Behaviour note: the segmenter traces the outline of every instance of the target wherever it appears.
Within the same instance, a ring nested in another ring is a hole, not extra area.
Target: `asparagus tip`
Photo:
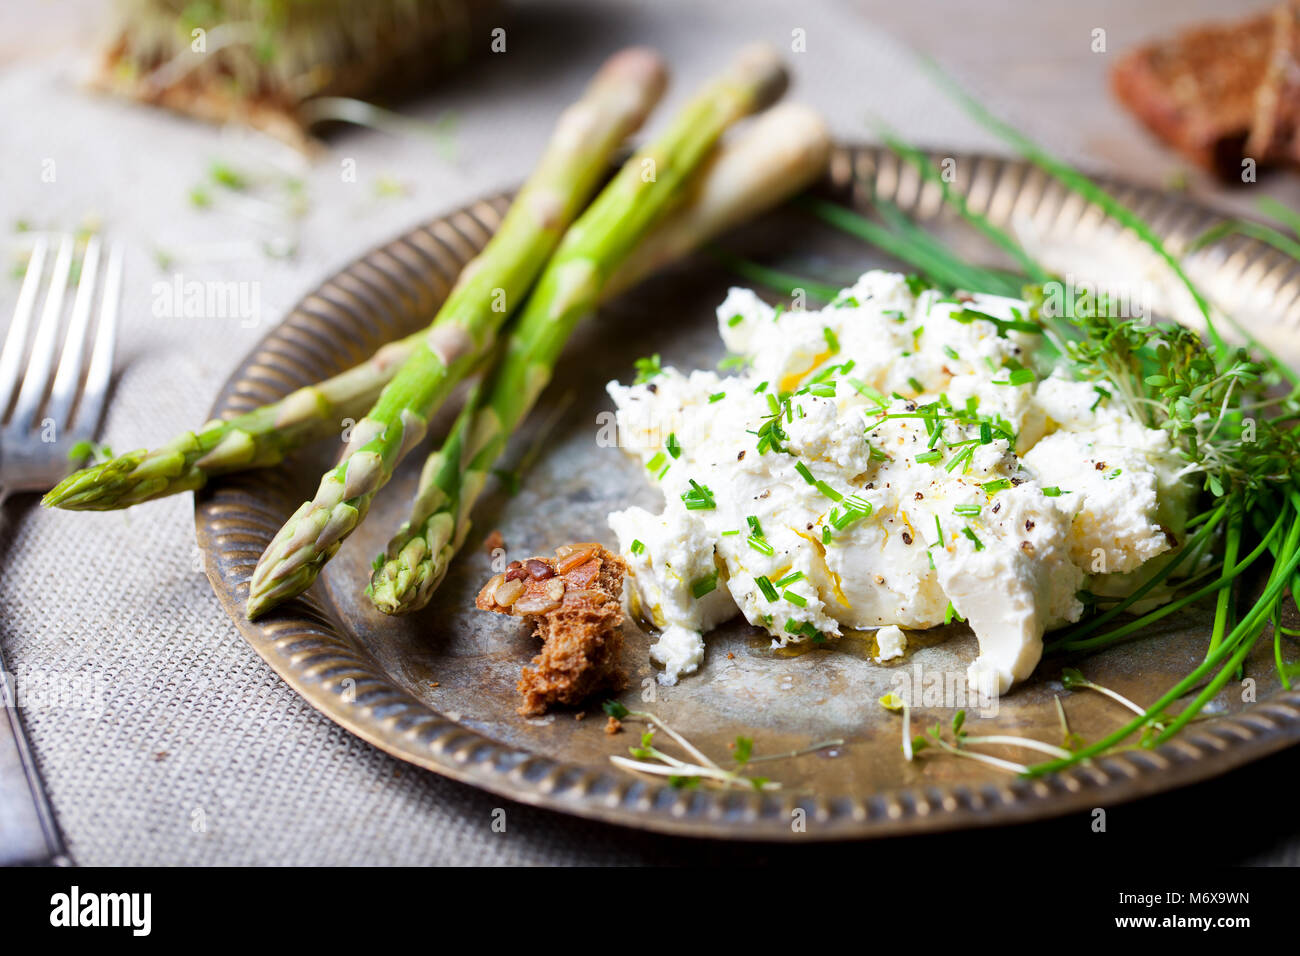
[[[743,88],[748,88],[756,109],[763,109],[780,99],[788,87],[789,74],[778,51],[768,43],[755,43],[742,48],[731,63],[730,72]]]
[[[608,58],[598,74],[599,79],[615,76],[661,90],[667,79],[667,64],[662,55],[652,48],[644,46],[634,46],[623,49]]]

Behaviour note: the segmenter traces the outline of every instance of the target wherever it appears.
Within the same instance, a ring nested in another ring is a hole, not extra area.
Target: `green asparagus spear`
[[[315,498],[299,508],[268,546],[251,579],[247,611],[250,619],[308,587],[368,509],[370,501],[403,456],[423,438],[429,416],[491,347],[496,331],[526,293],[599,180],[614,149],[641,123],[663,91],[666,73],[659,55],[640,48],[621,52],[605,65],[580,101],[565,112],[535,172],[517,196],[498,231],[481,254],[468,264],[426,335],[354,430],[341,462],[322,478]]]
[[[287,453],[310,441],[340,433],[344,418],[360,416],[368,409],[403,362],[423,340],[425,330],[386,345],[365,362],[318,384],[298,389],[283,399],[228,420],[213,420],[196,432],[187,432],[155,450],[137,449],[70,475],[44,496],[43,505],[70,510],[110,510],[124,508],[152,499],[203,487],[211,477],[229,472],[278,464]]]
[[[371,359],[323,382],[297,390],[281,400],[228,420],[213,420],[196,432],[187,432],[155,450],[138,449],[70,475],[44,496],[43,505],[71,510],[112,510],[203,487],[211,477],[229,472],[279,464],[286,454],[306,443],[340,433],[342,419],[363,416],[406,361],[426,344],[427,328],[381,348]],[[567,211],[568,218],[548,222],[541,244],[547,248],[536,257],[538,267],[591,190],[621,138],[636,129],[662,93],[666,75],[658,54],[634,48],[615,55],[605,65],[581,101],[572,107],[559,127],[538,175],[547,170],[563,193],[537,189],[532,192],[533,215],[542,219]],[[565,182],[570,176],[581,190],[570,191]]]
[[[378,609],[389,614],[407,613],[427,605],[470,528],[469,514],[493,464],[550,377],[559,352],[583,314],[571,311],[557,323],[543,307],[530,300],[509,340],[503,364],[491,372],[478,401],[468,401],[443,447],[429,457],[421,476],[411,516],[389,543],[382,561],[377,561],[368,591]],[[597,291],[603,301],[735,224],[777,204],[805,187],[825,169],[830,147],[829,135],[818,114],[793,104],[769,111],[733,142],[723,144],[690,183],[685,199],[637,248]],[[465,447],[469,435],[474,435],[473,447]]]

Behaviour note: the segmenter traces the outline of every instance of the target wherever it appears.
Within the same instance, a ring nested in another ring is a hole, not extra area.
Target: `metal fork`
[[[123,266],[121,244],[114,243],[109,249],[99,297],[98,318],[92,330],[102,251],[98,236],[88,240],[57,366],[55,360],[64,324],[64,300],[72,272],[76,242],[71,235],[59,237],[38,323],[32,328],[52,241],[42,236],[35,243],[0,359],[0,504],[10,493],[47,490],[70,470],[69,442],[93,438],[101,418],[108,388],[115,345]],[[69,862],[19,717],[13,682],[0,656],[0,865]]]
[[[93,438],[101,418],[109,383],[117,329],[123,262],[120,242],[110,246],[103,278],[98,320],[91,329],[100,269],[101,242],[98,236],[90,238],[85,249],[77,289],[56,370],[55,361],[64,322],[64,301],[73,265],[76,242],[71,235],[59,237],[44,303],[32,336],[33,319],[52,241],[42,236],[35,243],[0,360],[0,478],[0,503],[14,492],[48,490],[70,470],[68,458],[69,442]],[[89,345],[90,359],[83,378],[84,355]]]

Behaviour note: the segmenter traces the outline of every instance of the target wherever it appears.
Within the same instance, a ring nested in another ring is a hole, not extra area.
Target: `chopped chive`
[[[710,395],[708,400],[711,404],[721,400],[726,397],[726,392],[718,392]]]
[[[823,545],[830,545],[832,538],[832,534],[829,526],[823,526],[822,531],[822,541]]]
[[[783,598],[800,607],[806,607],[808,602],[806,598],[786,589],[782,594]]]
[[[809,485],[816,485],[817,480],[813,475],[808,467],[801,461],[796,461],[795,466],[796,471],[800,474]]]
[[[907,380],[908,384],[915,392],[920,393],[925,390],[922,384],[914,377],[909,377]]]
[[[953,513],[964,516],[976,516],[980,513],[981,509],[979,505],[971,504],[969,505],[958,505],[953,508]]]
[[[775,552],[773,547],[764,539],[751,536],[747,538],[747,542],[751,548],[767,556],[772,556]]]
[[[846,376],[844,379],[858,394],[870,398],[879,405],[884,406],[886,403],[885,396],[873,387],[862,381],[856,378]]]
[[[727,321],[728,327],[734,327],[739,324],[744,320],[744,315],[738,313],[731,316]]]
[[[644,384],[663,374],[660,355],[656,353],[648,357],[637,359],[634,364],[637,374],[633,384]]]
[[[238,191],[248,188],[248,180],[240,173],[231,167],[218,161],[212,165],[209,172],[213,181],[229,189]]]
[[[1056,486],[1049,486],[1042,489],[1043,494],[1048,497],[1059,497],[1062,493],[1060,488]]]
[[[987,494],[992,495],[1011,487],[1011,483],[1009,479],[999,479],[983,483],[981,487]]]
[[[832,354],[837,354],[840,350],[840,344],[836,335],[832,329],[828,326],[823,328],[823,335],[827,343],[829,349]]]
[[[950,358],[954,360],[959,360],[960,358],[959,353],[949,345],[943,345],[943,352]]]
[[[681,446],[674,432],[670,433],[666,442],[666,448],[670,455],[675,459],[680,458],[682,450]]]
[[[1007,380],[990,382],[994,385],[1018,387],[1035,381],[1035,376],[1032,370],[1021,367],[1016,362],[1009,362],[1006,366],[1009,370]]]
[[[712,573],[698,579],[691,584],[692,595],[695,599],[699,599],[710,593],[716,589],[718,580],[718,571],[715,569]]]
[[[973,530],[967,526],[962,529],[963,535],[973,542],[976,551],[981,551],[985,548],[981,541],[976,535]]]
[[[923,464],[938,462],[943,458],[943,454],[940,450],[934,449],[920,454],[915,457],[915,462]]]
[[[1008,331],[1018,331],[1039,334],[1043,331],[1037,324],[1025,321],[1017,321],[1000,319],[988,314],[968,308],[964,308],[950,316],[953,320],[963,324],[969,324],[976,320],[983,320],[992,323],[996,328],[998,335],[1004,337]]]
[[[841,515],[838,509],[833,509],[830,516],[830,522],[837,531],[845,529],[851,524],[863,519],[870,515],[873,509],[871,503],[855,495],[850,495],[844,502],[845,511]]]
[[[843,496],[823,480],[817,480],[814,485],[824,496],[837,503],[843,500]]]
[[[763,538],[764,534],[760,521],[756,516],[746,516],[746,520],[752,534],[756,537]]]
[[[726,530],[721,532],[721,536],[733,536],[741,534],[739,529],[733,529],[731,530]]]
[[[700,485],[695,479],[690,479],[691,489],[680,496],[688,510],[711,510],[717,508],[712,491],[706,486]]]
[[[755,578],[755,583],[766,599],[770,602],[775,602],[778,598],[778,594],[773,583],[765,576],[761,575]]]
[[[775,587],[785,587],[792,583],[805,578],[805,574],[800,571],[795,571],[773,583]]]
[[[638,539],[634,539],[631,543],[629,550],[632,554],[637,555],[644,553],[645,549],[644,543]]]
[[[963,472],[969,469],[969,460],[973,457],[974,445],[966,445],[946,464],[945,469],[951,473],[959,466],[963,466]]]
[[[802,634],[810,638],[815,642],[823,641],[824,637],[811,622],[800,623],[793,618],[788,618],[785,627],[786,632],[792,634]]]
[[[757,386],[753,390],[754,394],[758,394],[764,392],[768,386],[768,381],[763,381]]]

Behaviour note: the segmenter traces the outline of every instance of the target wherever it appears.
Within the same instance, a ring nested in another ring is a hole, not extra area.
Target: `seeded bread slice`
[[[1256,94],[1265,80],[1277,25],[1271,12],[1242,21],[1204,25],[1187,31],[1171,39],[1148,44],[1124,56],[1112,73],[1113,92],[1149,129],[1196,164],[1227,177],[1239,177],[1245,145],[1256,118]]]
[[[553,704],[576,705],[597,691],[623,688],[627,677],[619,661],[623,641],[621,596],[626,564],[620,557],[594,542],[562,546],[553,557],[537,557],[511,563],[505,572],[493,576],[477,594],[477,608],[523,618],[543,641],[542,651],[523,672],[517,688],[522,698],[519,713],[529,716],[541,715]]]

